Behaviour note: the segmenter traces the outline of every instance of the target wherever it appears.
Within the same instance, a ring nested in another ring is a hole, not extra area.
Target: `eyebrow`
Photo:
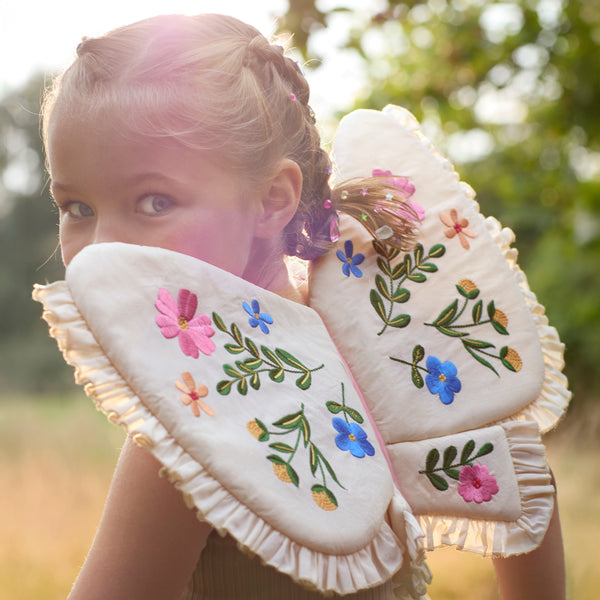
[[[135,175],[125,180],[124,184],[138,184],[148,180],[160,180],[166,183],[174,183],[175,179],[159,172],[148,172]],[[65,192],[73,192],[77,191],[76,186],[58,182],[52,180],[50,186],[51,190],[59,190]]]

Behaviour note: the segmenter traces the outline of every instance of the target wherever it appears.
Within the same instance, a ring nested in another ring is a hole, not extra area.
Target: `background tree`
[[[567,374],[579,400],[597,395],[600,385],[600,277],[600,112],[600,79],[597,75],[600,40],[600,2],[596,0],[527,0],[519,2],[494,2],[486,0],[383,1],[378,12],[370,13],[358,4],[352,12],[347,2],[316,2],[312,0],[290,0],[290,11],[281,21],[281,30],[294,33],[294,43],[307,61],[307,68],[319,68],[319,43],[325,27],[343,22],[345,34],[339,48],[362,57],[364,84],[354,107],[382,109],[388,103],[400,104],[415,114],[440,150],[451,157],[463,179],[476,189],[483,214],[495,216],[516,232],[519,261],[539,299],[567,345]]]

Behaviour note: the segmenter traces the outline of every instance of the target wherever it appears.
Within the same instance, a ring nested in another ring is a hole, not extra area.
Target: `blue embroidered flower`
[[[461,383],[457,376],[457,368],[452,362],[448,361],[443,363],[437,358],[433,356],[427,357],[426,365],[429,373],[426,377],[426,383],[431,395],[439,394],[441,402],[447,405],[454,401],[454,394],[460,392],[461,388]]]
[[[263,333],[268,334],[269,332],[268,324],[272,324],[274,322],[272,317],[266,313],[261,313],[259,304],[257,300],[253,299],[250,306],[247,302],[243,302],[243,307],[250,316],[248,320],[249,324],[254,328],[260,325],[260,328]]]
[[[353,254],[353,242],[347,239],[344,245],[345,255],[341,250],[337,249],[337,256],[340,261],[344,263],[342,268],[344,275],[349,276],[351,273],[358,278],[362,277],[362,272],[357,265],[361,264],[365,257],[362,253]]]
[[[339,449],[344,451],[349,450],[354,457],[362,458],[366,455],[373,456],[375,452],[374,448],[368,440],[366,432],[356,423],[349,423],[338,417],[336,417],[331,420],[334,428],[339,432],[335,439],[335,443]]]

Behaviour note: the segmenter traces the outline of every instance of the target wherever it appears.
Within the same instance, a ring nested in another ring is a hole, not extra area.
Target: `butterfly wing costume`
[[[189,504],[220,533],[232,535],[243,548],[308,588],[345,595],[395,578],[399,597],[420,598],[430,577],[423,551],[447,544],[489,555],[510,555],[529,551],[541,543],[553,509],[553,489],[539,433],[555,426],[570,399],[561,370],[563,348],[516,263],[512,233],[480,215],[472,192],[424,139],[413,116],[396,106],[380,111],[355,111],[341,122],[334,148],[335,177],[340,181],[377,172],[401,174],[395,183],[404,199],[410,198],[420,221],[417,244],[404,254],[368,233],[357,219],[341,215],[338,242],[309,268],[310,307],[298,305],[197,259],[162,249],[115,243],[88,246],[70,262],[65,280],[34,288],[34,298],[44,304],[43,316],[78,381],[110,420],[125,426],[132,439],[152,453]]]

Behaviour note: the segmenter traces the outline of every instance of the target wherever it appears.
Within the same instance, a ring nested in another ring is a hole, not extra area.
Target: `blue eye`
[[[145,215],[152,216],[156,215],[165,211],[173,205],[173,200],[168,196],[161,194],[148,194],[139,199],[137,206],[138,211]]]

